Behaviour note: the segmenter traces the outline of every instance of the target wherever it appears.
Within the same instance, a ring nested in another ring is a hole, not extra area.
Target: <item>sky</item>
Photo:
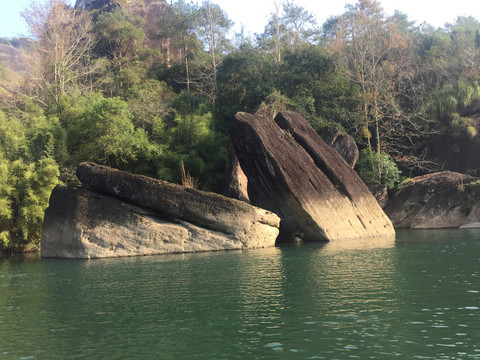
[[[441,27],[448,23],[453,23],[458,16],[472,16],[480,20],[480,0],[457,0],[445,2],[437,0],[379,0],[387,15],[392,15],[395,9],[408,14],[409,20],[419,23],[426,22],[436,27]],[[274,9],[274,0],[210,0],[214,3],[219,4],[222,8],[235,23],[235,30],[238,31],[243,26],[247,34],[262,33],[267,21]],[[0,37],[14,37],[28,34],[26,26],[19,13],[30,4],[32,0],[0,0]],[[296,4],[302,6],[315,15],[319,25],[323,24],[330,16],[343,14],[346,3],[355,3],[357,0],[295,0]],[[73,4],[75,0],[67,0],[68,4]],[[41,2],[47,0],[35,0]]]

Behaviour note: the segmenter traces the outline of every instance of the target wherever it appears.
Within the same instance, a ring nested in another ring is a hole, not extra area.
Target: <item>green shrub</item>
[[[364,149],[360,153],[359,159],[356,165],[357,172],[364,182],[368,184],[383,184],[389,189],[394,187],[401,182],[401,173],[396,164],[387,154],[377,153],[368,149]]]
[[[480,199],[480,180],[477,180],[477,181],[470,183],[469,186],[473,196],[476,198],[474,199]]]
[[[477,134],[477,131],[475,127],[471,126],[467,126],[465,130],[467,137],[471,140],[473,140]]]

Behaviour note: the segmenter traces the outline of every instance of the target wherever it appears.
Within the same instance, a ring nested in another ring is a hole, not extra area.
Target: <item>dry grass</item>
[[[191,174],[187,171],[185,169],[183,161],[181,162],[182,168],[181,167],[182,175],[182,185],[187,188],[196,189],[199,187],[199,183],[200,184],[198,179],[190,175]]]
[[[460,192],[464,192],[465,190],[465,185],[463,181],[463,179],[460,179],[456,181],[456,187],[459,193]]]

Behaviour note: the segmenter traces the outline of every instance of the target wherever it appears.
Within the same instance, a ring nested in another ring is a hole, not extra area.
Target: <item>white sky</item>
[[[441,27],[448,23],[453,23],[458,16],[472,16],[480,20],[480,0],[452,0],[448,1],[436,0],[379,0],[387,15],[393,15],[395,9],[407,14],[410,21],[415,21],[419,24],[426,22],[436,27]],[[247,32],[258,33],[263,32],[264,27],[274,9],[274,0],[211,0],[223,8],[238,27],[242,22]],[[323,24],[331,15],[341,15],[345,10],[345,4],[355,4],[357,0],[295,0],[295,3],[302,6],[315,15],[319,25]]]
[[[407,14],[410,21],[415,21],[419,24],[425,22],[437,27],[441,27],[448,22],[452,22],[459,16],[473,16],[480,20],[480,0],[451,0],[447,2],[439,0],[381,0],[382,5],[389,16],[397,9]],[[274,0],[210,0],[213,2],[219,4],[236,24],[236,29],[240,30],[240,24],[243,24],[247,33],[262,33],[270,14],[274,8]],[[8,37],[26,34],[26,27],[19,13],[30,4],[32,0],[0,0],[0,37]],[[319,25],[323,24],[329,16],[343,14],[345,3],[355,3],[357,0],[295,0],[295,3],[304,7],[316,16]],[[73,4],[75,0],[67,0],[68,3]],[[46,0],[36,0],[41,2]]]

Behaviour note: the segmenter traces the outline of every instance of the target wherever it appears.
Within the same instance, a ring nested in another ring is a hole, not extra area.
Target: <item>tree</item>
[[[295,4],[293,0],[282,2],[279,0],[274,1],[275,10],[272,14],[263,34],[257,36],[257,41],[262,49],[267,52],[272,54],[277,64],[281,64],[283,53],[287,48],[297,48],[303,45],[315,43],[320,33],[314,16],[304,8]]]
[[[458,74],[467,79],[474,80],[480,76],[480,67],[479,63],[480,59],[479,35],[480,29],[480,22],[472,16],[466,17],[458,17],[456,21],[453,25],[447,25],[447,29],[449,30],[452,43],[452,50],[449,58],[454,61],[452,72]]]
[[[58,182],[59,171],[57,163],[53,158],[54,150],[54,131],[55,125],[48,121],[39,106],[31,104],[24,104],[24,110],[17,109],[14,116],[9,116],[0,110],[0,252],[6,249],[21,250],[27,246],[33,245],[38,248],[44,212],[47,206],[51,191]]]
[[[211,100],[213,118],[215,118],[215,108],[218,92],[218,85],[217,81],[219,68],[221,64],[224,54],[230,50],[231,43],[226,36],[232,25],[232,23],[225,12],[217,5],[207,1],[204,2],[199,10],[199,15],[197,25],[197,33],[204,45],[207,55],[201,69],[194,75],[194,82],[196,90],[207,96]],[[212,129],[216,123],[212,121]]]
[[[293,0],[289,0],[283,4],[283,15],[280,20],[285,30],[285,40],[291,47],[298,47],[307,43],[312,44],[317,42],[317,39],[320,33],[314,15],[309,12],[304,8],[295,4]]]
[[[127,101],[129,109],[133,116],[133,122],[136,127],[144,129],[152,140],[156,137],[157,133],[163,126],[165,118],[169,116],[172,111],[171,106],[175,96],[172,90],[163,82],[155,80],[149,80],[131,88]]]
[[[69,105],[65,106],[63,116],[69,119],[70,123],[68,127],[68,145],[69,151],[76,161],[93,161],[105,165],[126,170],[131,170],[142,165],[142,161],[151,161],[157,154],[159,147],[149,142],[146,132],[140,128],[135,128],[132,122],[132,116],[128,108],[127,103],[118,98],[106,98],[99,94],[89,94],[88,96],[79,98],[71,97],[68,101]]]
[[[356,169],[359,175],[366,184],[381,184],[386,186],[387,188],[392,189],[400,183],[401,179],[401,173],[394,161],[390,159],[387,155],[374,152],[368,149],[363,149],[360,153],[359,159],[356,165]],[[375,163],[375,168],[380,168],[381,172],[372,171],[371,163]]]
[[[338,56],[343,66],[346,76],[361,89],[361,109],[363,121],[361,125],[361,132],[366,139],[369,149],[371,149],[371,125],[373,125],[376,152],[380,153],[382,149],[381,140],[381,124],[387,118],[394,105],[395,83],[398,79],[399,65],[395,60],[401,57],[401,53],[406,46],[405,39],[399,32],[394,22],[384,16],[383,10],[376,0],[359,0],[355,6],[350,6],[349,11],[339,18],[335,35],[330,41],[330,47]]]
[[[13,213],[12,208],[12,203],[11,194],[14,189],[9,182],[9,170],[10,164],[8,160],[4,159],[0,153],[0,250],[10,245],[10,237],[9,230],[11,227]]]
[[[198,7],[192,4],[188,4],[184,0],[180,0],[167,8],[164,16],[158,23],[158,32],[156,36],[168,42],[166,58],[167,63],[170,65],[172,58],[170,51],[176,52],[180,52],[183,59],[185,71],[185,80],[188,92],[190,92],[190,86],[191,82],[190,77],[190,60],[199,47],[199,42],[195,33],[195,28],[196,16],[198,13]]]
[[[343,75],[358,89],[358,105],[359,121],[352,122],[347,130],[355,132],[369,150],[375,149],[376,154],[384,153],[411,170],[422,173],[439,169],[439,165],[427,157],[430,137],[438,132],[439,124],[429,111],[432,96],[440,84],[447,80],[448,68],[445,57],[441,55],[449,47],[448,42],[442,31],[437,32],[425,25],[414,28],[404,14],[397,13],[392,17],[386,17],[378,2],[373,0],[359,0],[355,6],[349,6],[346,13],[335,21],[330,20],[325,39],[332,54],[339,59]],[[375,169],[381,179],[381,166]],[[370,164],[375,168],[375,161]]]
[[[5,80],[6,79],[5,68],[4,62],[2,58],[0,58],[0,78],[1,80]]]
[[[118,6],[117,4],[113,3],[109,0],[76,0],[75,7],[77,9],[81,9],[89,11],[93,11],[97,10],[104,11],[110,11]]]
[[[14,161],[11,166],[11,175],[10,180],[16,190],[13,199],[13,205],[15,217],[17,236],[10,237],[16,240],[17,245],[22,246],[32,242],[38,249],[40,241],[44,215],[53,188],[58,184],[59,169],[54,159],[45,156],[36,163],[31,163],[27,164],[20,160]]]
[[[148,57],[147,51],[144,49],[143,42],[145,35],[143,28],[144,20],[139,17],[125,15],[120,7],[116,7],[115,9],[109,12],[100,13],[93,28],[93,32],[97,39],[94,49],[94,52],[97,57],[106,59],[107,71],[102,80],[103,84],[109,86],[110,96],[124,95],[125,91],[132,85],[140,82],[146,78],[146,60],[141,57]]]
[[[293,100],[296,110],[300,112],[307,118],[312,120],[318,115],[317,111],[330,99],[324,98],[323,92],[328,84],[326,80],[329,74],[333,69],[334,65],[332,61],[320,46],[316,45],[305,45],[300,48],[291,48],[284,53],[284,56],[276,78],[276,88],[288,97]],[[329,84],[333,83],[332,79],[328,79]],[[329,96],[333,95],[330,92]]]
[[[144,20],[138,17],[133,18],[125,16],[121,8],[116,8],[113,12],[104,13],[99,15],[92,31],[97,35],[97,41],[95,45],[95,52],[97,56],[104,56],[108,58],[115,72],[119,71],[137,56],[142,47],[143,41],[145,34],[142,28]]]
[[[264,101],[267,95],[271,93],[275,85],[275,76],[277,71],[273,58],[266,56],[261,50],[250,45],[244,45],[243,47],[227,55],[224,59],[218,77],[219,90],[218,105],[219,110],[218,112],[222,114],[222,118],[228,119],[238,111],[245,111],[250,112]]]
[[[282,4],[281,0],[274,0],[274,4],[275,10],[271,15],[269,20],[264,30],[264,34],[257,34],[257,42],[262,49],[272,55],[276,63],[281,64],[283,46],[282,45],[282,34],[284,31],[282,27],[281,20],[281,16]]]
[[[25,10],[22,14],[29,28],[30,33],[35,41],[34,46],[35,50],[30,59],[32,70],[29,79],[36,87],[40,95],[40,100],[45,103],[46,97],[50,96],[55,100],[59,100],[59,96],[75,89],[82,90],[82,85],[89,87],[92,74],[99,69],[91,60],[91,52],[95,43],[95,36],[90,32],[92,23],[90,15],[86,12],[78,11],[68,6],[64,0],[48,0],[45,4],[33,3],[29,9]]]

